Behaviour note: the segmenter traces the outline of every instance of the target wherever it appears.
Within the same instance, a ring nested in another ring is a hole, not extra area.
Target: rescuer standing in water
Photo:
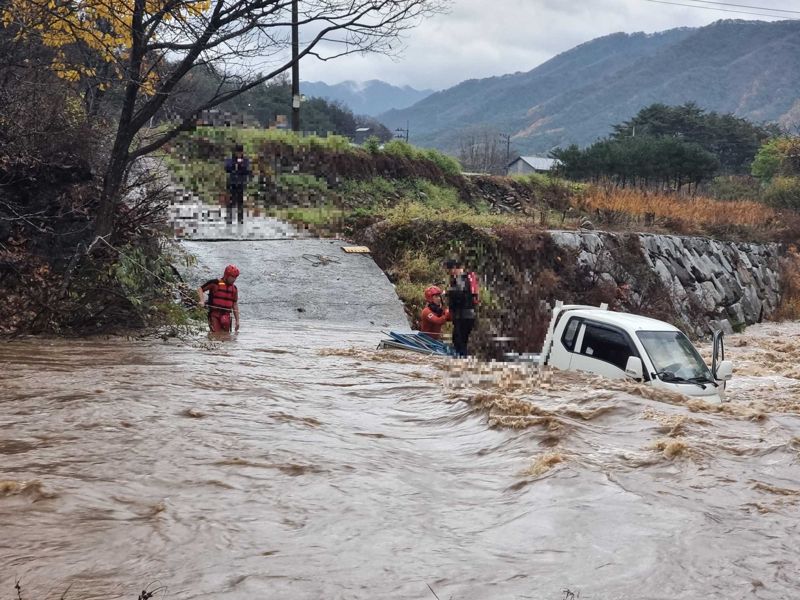
[[[231,315],[235,320],[235,332],[239,330],[238,290],[234,282],[239,275],[239,269],[233,265],[229,265],[225,268],[223,278],[210,280],[198,289],[198,297],[201,305],[207,305],[210,332],[231,332]],[[208,302],[204,301],[206,292],[208,293]]]

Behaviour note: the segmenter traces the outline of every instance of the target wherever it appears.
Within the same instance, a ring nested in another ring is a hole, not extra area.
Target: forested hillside
[[[734,114],[756,122],[775,121],[789,127],[800,120],[800,103],[796,94],[800,86],[800,21],[756,22],[721,21],[699,29],[679,28],[656,34],[615,34],[590,41],[556,57],[529,72],[466,82],[432,95],[407,109],[387,112],[380,119],[391,129],[409,122],[413,142],[456,152],[460,139],[479,128],[511,133],[519,153],[544,152],[558,146],[587,145],[610,133],[612,124],[628,120],[642,108],[656,102],[676,106],[692,101],[705,110]]]
[[[279,77],[274,80],[255,87],[219,105],[215,110],[223,114],[216,118],[207,116],[212,122],[225,121],[225,115],[235,116],[240,122],[258,124],[265,127],[275,124],[279,115],[291,119],[291,80],[287,77]],[[370,127],[373,134],[383,141],[391,139],[394,135],[374,118],[358,113],[340,102],[309,96],[303,101],[301,109],[301,130],[321,135],[334,134],[353,138],[357,127]],[[185,117],[187,113],[181,103],[183,97],[201,93],[207,93],[221,85],[220,79],[212,72],[206,71],[199,71],[187,76],[182,94],[171,100],[167,105],[168,109],[161,114],[163,118]]]

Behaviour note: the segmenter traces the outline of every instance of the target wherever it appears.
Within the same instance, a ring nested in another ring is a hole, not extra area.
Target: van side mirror
[[[722,360],[716,367],[716,369],[713,375],[716,381],[727,381],[731,379],[733,375],[733,365],[732,361],[726,360]]]
[[[629,377],[640,380],[643,379],[643,365],[642,360],[638,357],[634,356],[630,356],[627,361],[625,370],[625,374]]]
[[[713,344],[712,363],[711,367],[712,373],[717,380],[716,374],[719,366],[725,359],[724,334],[721,330],[716,330],[713,335]]]

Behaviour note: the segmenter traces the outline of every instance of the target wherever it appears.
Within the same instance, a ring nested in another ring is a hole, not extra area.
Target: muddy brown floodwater
[[[17,340],[1,347],[0,463],[0,595],[12,599],[17,578],[26,599],[65,598],[135,598],[146,585],[165,598],[432,598],[429,584],[441,599],[529,598],[558,600],[569,590],[585,599],[797,598],[800,567],[800,325],[768,323],[728,339],[728,354],[737,364],[737,377],[729,391],[730,402],[722,406],[655,394],[639,386],[509,366],[443,362],[409,354],[374,351],[380,332],[247,322],[233,341]]]

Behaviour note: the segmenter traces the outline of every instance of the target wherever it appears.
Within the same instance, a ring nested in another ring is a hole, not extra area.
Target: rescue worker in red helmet
[[[233,265],[228,265],[224,271],[223,278],[209,280],[198,289],[199,302],[208,306],[208,319],[211,332],[230,332],[232,317],[235,321],[235,332],[239,330],[238,290],[234,282],[239,275],[239,269]],[[208,293],[208,302],[204,301],[206,292]]]
[[[426,301],[426,305],[421,314],[419,326],[420,331],[437,339],[441,339],[441,330],[443,326],[450,318],[450,313],[448,309],[443,307],[442,298],[443,290],[436,286],[430,286],[424,290],[424,296]]]

